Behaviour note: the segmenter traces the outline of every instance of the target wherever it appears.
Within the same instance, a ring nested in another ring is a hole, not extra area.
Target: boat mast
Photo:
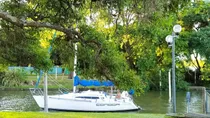
[[[76,76],[76,72],[77,60],[77,43],[74,44],[75,50],[74,61],[74,65],[73,78],[73,91],[75,94],[76,90],[76,86],[74,86],[74,81],[75,83],[74,77]]]

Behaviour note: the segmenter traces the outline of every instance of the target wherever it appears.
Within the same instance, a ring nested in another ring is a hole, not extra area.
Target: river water
[[[40,109],[32,97],[32,96],[29,91],[6,91],[0,90],[0,111],[14,110],[17,111],[40,111]],[[137,112],[144,113],[172,113],[172,104],[173,103],[169,102],[168,92],[151,91],[145,93],[139,97],[135,97],[134,99],[135,103],[143,108],[143,110]],[[202,102],[202,95],[200,91],[192,91],[191,94],[191,99],[189,112],[198,113],[202,113],[203,109]],[[177,113],[185,113],[187,112],[186,93],[187,92],[178,92],[176,93],[177,97]]]

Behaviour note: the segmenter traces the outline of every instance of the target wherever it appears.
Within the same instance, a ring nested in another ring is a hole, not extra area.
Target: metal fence
[[[206,113],[209,114],[210,114],[210,90],[206,90]]]
[[[67,75],[71,73],[70,72],[67,68],[57,67],[59,66],[55,66],[49,70],[48,73],[49,74],[63,74]],[[20,70],[28,74],[36,73],[34,69],[34,67],[21,67],[11,66],[13,67],[8,67],[8,70]]]
[[[199,90],[202,94],[202,99],[201,97],[202,101],[201,99],[202,103],[203,113],[206,114],[210,114],[210,90],[208,90],[204,87],[198,86],[191,86],[190,89],[193,90]]]

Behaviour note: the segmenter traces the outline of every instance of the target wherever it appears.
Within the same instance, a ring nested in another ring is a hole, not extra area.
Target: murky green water
[[[148,92],[143,95],[139,97],[135,98],[135,103],[136,103],[142,107],[143,109],[143,110],[139,112],[154,113],[172,113],[173,109],[172,108],[172,104],[169,100],[169,97],[168,92],[150,91],[152,92]],[[203,112],[202,95],[200,91],[191,91],[191,101],[189,106],[190,106],[189,112],[197,113],[201,113]],[[177,113],[186,113],[187,111],[186,94],[186,92],[182,92],[177,92],[176,95],[177,109]]]
[[[40,110],[30,93],[29,91],[0,91],[0,110],[10,110],[27,111],[35,111]]]
[[[26,111],[40,111],[40,109],[33,99],[29,91],[0,91],[0,110],[7,110]],[[142,107],[144,109],[141,111],[139,111],[140,113],[144,112],[145,113],[171,113],[172,111],[172,106],[171,102],[169,102],[168,92],[150,91],[152,92],[148,92],[141,96],[134,99],[136,104]],[[195,92],[191,92],[191,99],[190,108],[190,112],[197,113],[202,113],[203,109],[202,102],[202,95],[200,91],[193,91]],[[186,98],[186,92],[177,92],[177,112],[180,113],[185,113],[187,109]]]

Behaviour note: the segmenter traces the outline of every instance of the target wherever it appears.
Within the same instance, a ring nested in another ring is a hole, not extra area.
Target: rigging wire
[[[70,90],[62,85],[58,82],[56,82],[58,81],[49,74],[48,75],[49,79],[48,80],[52,82],[59,87],[59,91],[62,93],[69,93]]]

